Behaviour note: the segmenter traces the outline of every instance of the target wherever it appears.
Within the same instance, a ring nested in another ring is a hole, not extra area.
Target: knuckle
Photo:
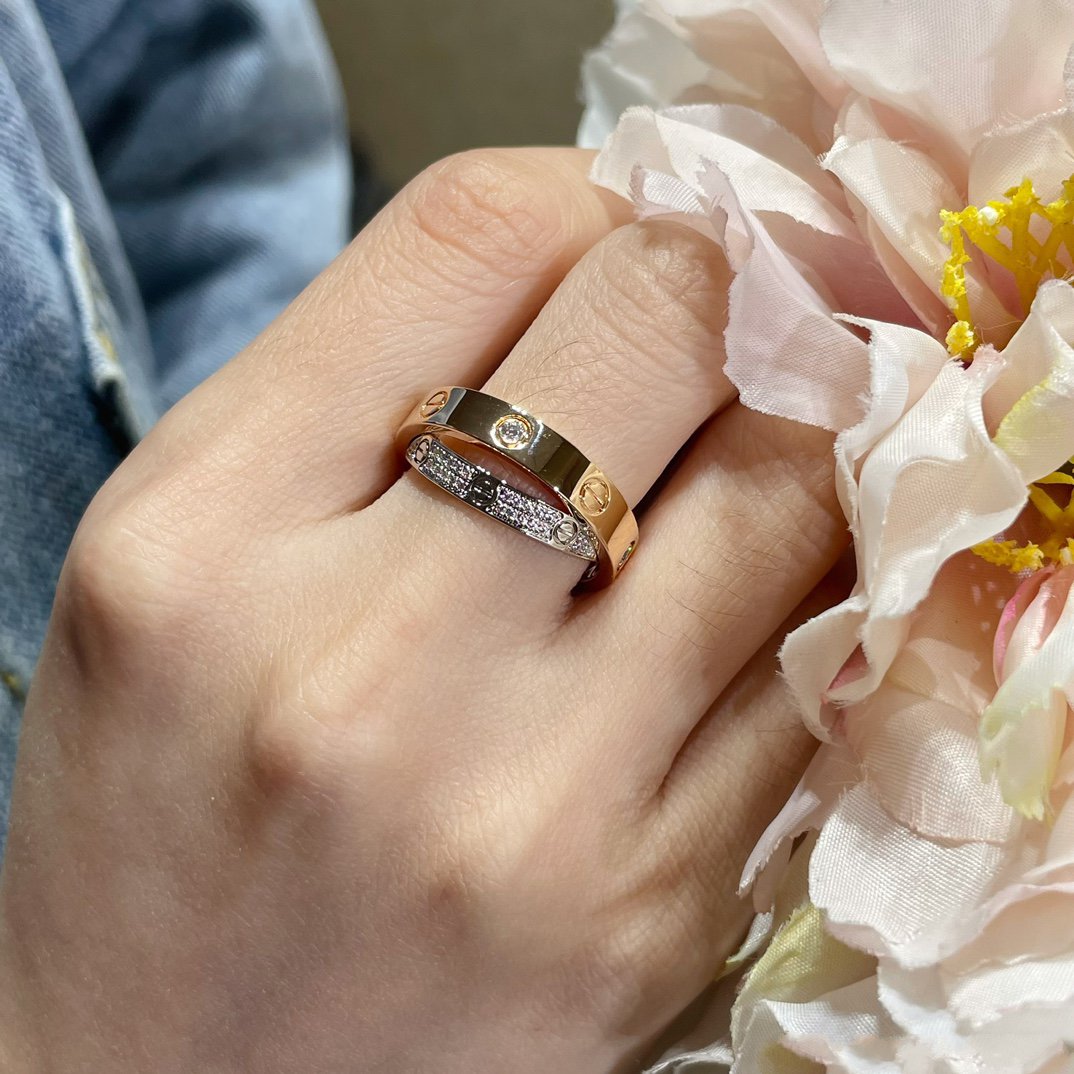
[[[302,709],[289,698],[285,703],[277,702],[260,707],[246,725],[244,748],[245,763],[251,784],[263,798],[270,801],[284,799],[298,794],[311,799],[328,792],[347,768],[338,741],[338,734],[315,718],[313,713]],[[353,756],[353,751],[346,751],[347,763]]]
[[[642,221],[619,228],[604,240],[599,247],[599,266],[602,279],[625,299],[628,310],[648,320],[659,312],[661,322],[679,310],[674,326],[676,331],[683,329],[681,314],[685,313],[689,322],[711,331],[722,328],[726,313],[726,294],[731,276],[724,255],[715,243],[688,226],[670,221]]]
[[[647,892],[631,892],[629,910],[611,914],[592,924],[587,941],[581,944],[571,967],[572,992],[569,996],[569,1007],[588,1007],[595,1018],[613,1028],[622,1028],[623,1021],[633,1021],[641,1010],[662,1021],[664,1014],[681,1008],[683,998],[678,989],[694,990],[697,954],[704,923],[696,913],[686,909],[686,900],[664,880]]]
[[[384,638],[358,648],[349,639],[312,647],[310,637],[296,638],[290,651],[277,651],[265,681],[264,695],[267,699],[251,722],[246,748],[259,781],[269,787],[315,775],[322,764],[341,764],[350,770],[356,786],[367,789],[374,798],[381,772],[401,781],[405,773],[399,720],[391,714],[395,711],[392,670],[401,671],[398,647],[394,659]]]
[[[463,917],[499,885],[494,880],[499,868],[498,856],[489,832],[484,824],[462,810],[434,812],[419,806],[409,837],[405,842],[413,886],[421,902],[436,917]]]
[[[548,243],[562,230],[562,191],[557,183],[542,182],[535,169],[526,166],[517,154],[500,150],[468,150],[443,159],[424,171],[404,192],[404,204],[416,229],[437,243],[462,249],[478,262],[502,264],[505,260],[513,264],[530,260],[535,249]]]
[[[72,541],[61,578],[57,606],[88,633],[104,629],[108,636],[129,642],[133,636],[150,636],[175,626],[177,617],[196,607],[200,586],[196,549],[183,533],[169,530],[154,506],[145,501],[127,508],[90,510]]]

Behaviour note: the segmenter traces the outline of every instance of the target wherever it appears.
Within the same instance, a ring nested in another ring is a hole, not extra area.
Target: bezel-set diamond
[[[497,443],[505,448],[516,449],[526,446],[532,440],[534,433],[533,423],[523,415],[510,413],[500,417],[493,426],[493,436]]]

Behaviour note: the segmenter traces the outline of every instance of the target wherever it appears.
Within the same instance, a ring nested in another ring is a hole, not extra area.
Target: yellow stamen
[[[1031,484],[1028,489],[1028,500],[1047,524],[1050,531],[1049,536],[1039,544],[1032,542],[1022,545],[1013,540],[989,540],[972,547],[972,552],[989,563],[1006,568],[1015,573],[1037,570],[1049,565],[1067,565],[1074,562],[1074,495],[1064,507],[1058,503],[1045,486],[1074,486],[1074,476],[1064,471],[1056,471]]]
[[[975,333],[969,322],[964,320],[957,320],[949,330],[946,337],[946,343],[949,353],[955,356],[961,356],[974,351],[979,344]]]
[[[966,267],[972,260],[967,243],[1011,273],[1023,307],[1023,315],[1028,312],[1041,282],[1046,278],[1068,278],[1069,270],[1058,255],[1064,249],[1068,258],[1074,257],[1074,180],[1073,176],[1063,182],[1061,194],[1052,202],[1042,203],[1028,177],[1006,192],[1003,198],[990,201],[983,207],[970,205],[959,211],[945,210],[941,211],[941,237],[952,251],[943,268],[940,288],[954,315],[955,322],[947,336],[947,346],[952,355],[969,361],[981,341],[981,333],[973,318],[970,307]]]
[[[971,552],[993,565],[1004,567],[1015,573],[1038,570],[1045,565],[1044,553],[1040,547],[1032,543],[1022,546],[1013,540],[1000,541],[989,540],[972,547]]]

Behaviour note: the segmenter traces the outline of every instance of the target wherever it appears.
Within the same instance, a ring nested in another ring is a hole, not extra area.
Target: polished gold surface
[[[402,451],[422,432],[430,432],[442,438],[455,438],[482,445],[527,470],[591,528],[599,541],[598,567],[590,582],[596,585],[609,584],[629,559],[638,541],[637,523],[631,509],[610,478],[591,462],[581,451],[529,412],[483,392],[457,387],[432,390],[414,409],[398,431],[398,444]]]

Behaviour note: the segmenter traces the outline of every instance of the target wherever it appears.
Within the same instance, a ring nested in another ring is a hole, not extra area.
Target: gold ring
[[[396,439],[404,452],[416,437],[426,433],[482,445],[523,468],[559,498],[570,511],[590,526],[598,544],[595,571],[584,580],[598,586],[611,583],[635,551],[638,539],[637,521],[627,502],[611,480],[576,447],[528,411],[482,392],[455,386],[438,388],[424,396],[403,422]]]

